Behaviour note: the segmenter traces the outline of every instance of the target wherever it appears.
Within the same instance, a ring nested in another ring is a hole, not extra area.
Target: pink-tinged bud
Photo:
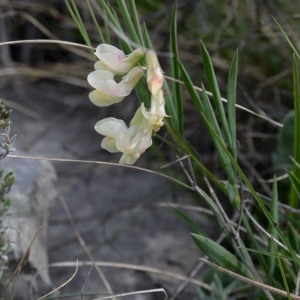
[[[159,64],[158,59],[156,53],[152,50],[148,50],[145,56],[147,68],[147,80],[148,88],[150,91],[152,95],[157,95],[160,90],[162,89],[164,78],[163,73]]]

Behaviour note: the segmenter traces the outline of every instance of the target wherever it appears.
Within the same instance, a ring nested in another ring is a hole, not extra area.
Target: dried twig
[[[72,281],[75,276],[76,276],[78,269],[78,259],[77,261],[76,268],[74,272],[69,279],[68,279],[62,284],[48,293],[41,297],[36,300],[41,300],[51,295],[65,286]]]
[[[138,291],[131,292],[118,294],[111,296],[107,296],[99,298],[93,299],[91,300],[102,300],[107,299],[118,298],[128,296],[138,295],[142,294],[159,293],[163,293],[165,297],[164,296],[164,300],[167,300],[168,298],[168,296],[165,290],[166,289],[160,288],[158,289],[154,289]]]
[[[151,267],[125,263],[121,263],[102,261],[80,261],[82,262],[78,262],[79,266],[89,266],[93,265],[97,266],[124,269],[139,271],[144,272],[151,273],[170,278],[178,280],[183,281],[189,280],[193,285],[199,286],[205,289],[206,290],[211,291],[211,286],[199,280],[185,276],[186,275],[177,274],[173,272],[166,271]],[[49,264],[49,267],[72,267],[74,266],[74,262],[66,261],[64,262],[53,263]]]
[[[276,294],[287,297],[288,296],[287,292],[276,288],[265,284],[261,282],[250,279],[239,274],[233,272],[229,270],[225,269],[220,266],[213,263],[204,258],[199,258],[199,259],[207,264],[223,273],[224,273],[234,278],[247,283],[249,284],[270,292]],[[296,300],[300,300],[300,296],[299,296],[292,294],[288,294],[292,297],[291,298]]]

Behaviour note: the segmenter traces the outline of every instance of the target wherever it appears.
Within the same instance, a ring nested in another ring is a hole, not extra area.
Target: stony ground
[[[49,215],[47,250],[50,267],[50,278],[55,288],[67,280],[75,271],[76,259],[79,263],[79,268],[73,280],[60,290],[61,299],[91,299],[107,293],[97,267],[81,266],[87,262],[95,261],[109,263],[123,263],[155,268],[175,274],[188,275],[190,271],[197,263],[197,258],[200,254],[191,240],[188,229],[176,215],[167,203],[193,204],[192,196],[162,177],[138,170],[90,163],[58,162],[53,161],[53,165],[57,176],[55,183],[44,190],[45,197],[40,196],[38,201],[46,201],[49,190],[56,189],[57,195]],[[16,85],[4,89],[0,97],[10,100],[8,103],[13,107],[12,124],[13,131],[18,134],[15,153],[29,156],[118,162],[117,156],[106,153],[99,148],[100,136],[94,131],[93,126],[99,119],[109,115],[110,111],[97,109],[88,102],[87,90],[47,81],[38,81],[29,83],[20,82]],[[148,272],[130,270],[120,267],[100,267],[113,291],[119,293],[164,287],[171,297],[182,281]],[[20,165],[22,170],[17,180],[16,189],[29,177],[35,176],[28,166],[40,164],[33,160],[13,158],[7,159],[8,163]],[[159,171],[159,164],[150,161],[154,157],[149,152],[138,162],[139,167],[152,165],[152,169]],[[196,299],[196,285],[190,285],[178,299]],[[127,299],[163,299],[163,294],[131,296]],[[201,221],[206,227],[209,221],[204,215]],[[32,178],[33,183],[40,178]]]

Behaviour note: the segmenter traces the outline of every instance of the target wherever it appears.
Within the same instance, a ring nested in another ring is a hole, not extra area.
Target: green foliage
[[[279,132],[278,136],[278,140],[276,150],[273,155],[273,163],[275,171],[281,171],[280,176],[287,170],[291,169],[292,163],[289,157],[293,154],[294,140],[294,125],[295,115],[294,111],[290,111],[286,116],[283,121],[283,125]]]
[[[292,168],[292,162],[290,158],[293,154],[294,140],[294,124],[295,116],[294,111],[290,111],[286,116],[283,121],[283,125],[279,132],[277,140],[277,144],[275,152],[272,155],[272,160],[274,169],[279,177],[280,176],[286,174],[286,172]],[[278,189],[280,198],[287,203],[290,189],[290,182],[288,178],[285,178],[278,183]]]
[[[234,281],[224,287],[224,285],[222,281],[222,277],[221,279],[219,275],[220,274],[214,273],[213,277],[213,281],[211,283],[212,291],[210,295],[208,295],[203,291],[199,288],[198,294],[199,300],[227,300],[229,296],[233,291],[237,284],[238,283]]]
[[[192,234],[193,239],[202,252],[206,255],[213,261],[220,266],[236,273],[241,274],[249,278],[252,278],[252,275],[248,268],[242,262],[237,259],[235,255],[234,255],[223,247],[211,239],[201,235],[197,234]]]
[[[294,134],[293,139],[294,143],[293,152],[293,158],[296,163],[300,164],[300,95],[299,88],[300,82],[299,84],[298,66],[298,62],[300,58],[295,51],[293,57],[293,80],[294,102],[294,113],[295,111],[294,120],[294,128],[293,132]],[[299,208],[299,193],[297,193],[297,189],[294,188],[293,184],[290,191],[290,200],[289,202],[292,207]],[[297,165],[294,163],[293,174],[294,178],[300,183],[300,171]]]
[[[3,222],[5,218],[9,212],[10,200],[7,196],[12,187],[15,182],[15,179],[12,172],[5,173],[5,171],[0,166],[0,279],[5,269],[5,265],[7,261],[7,254],[10,248],[10,246],[6,237],[6,230],[3,226]],[[7,155],[12,149],[12,146],[16,136],[10,136],[10,115],[11,111],[6,109],[2,102],[0,105],[0,125],[1,129],[0,144],[0,160],[4,159]]]
[[[13,184],[15,183],[15,179],[13,175],[13,172],[10,172],[5,175],[3,179],[3,170],[1,170],[0,173],[0,200],[1,202],[5,202],[6,200],[6,196],[9,192]]]
[[[172,70],[172,75],[175,80],[179,80],[180,78],[180,71],[178,61],[179,57],[178,48],[178,44],[177,35],[178,37],[177,28],[177,6],[175,5],[172,13],[170,25],[171,25],[170,30],[170,45],[172,64],[171,62]],[[181,90],[181,86],[179,82],[175,81],[174,80],[173,87],[173,93],[175,101],[176,113],[177,127],[178,133],[183,134],[183,106]]]

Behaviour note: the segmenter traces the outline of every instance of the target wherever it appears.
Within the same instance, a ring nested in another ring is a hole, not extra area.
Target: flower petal
[[[129,63],[131,66],[132,67],[136,66],[141,60],[144,56],[144,51],[140,48],[138,48],[136,49],[130,53],[124,61],[125,62]]]
[[[116,146],[119,151],[125,154],[136,153],[143,153],[148,148],[152,145],[152,131],[145,134],[143,128],[139,128],[132,126],[130,126],[128,130],[121,136],[116,140]]]
[[[129,95],[132,90],[137,83],[144,75],[144,70],[140,67],[135,67],[129,71],[129,73],[125,76],[121,82],[117,83],[113,80],[114,74],[106,70],[98,70],[94,71],[89,74],[87,79],[90,85],[97,90],[91,92],[89,95],[91,102],[98,106],[108,106],[115,103],[121,102],[125,97]]]
[[[103,139],[101,143],[101,148],[111,153],[116,153],[120,151],[116,148],[116,139],[110,137],[107,137],[103,138]]]
[[[135,153],[131,154],[123,154],[119,162],[119,164],[125,165],[123,164],[131,165],[135,163],[138,159],[140,156],[140,154],[138,153]]]
[[[125,59],[126,57],[125,53],[121,50],[116,47],[109,44],[107,44],[103,43],[103,44],[98,45],[96,49],[95,54],[99,59],[101,59],[101,55],[105,53],[109,53],[113,54],[120,60]]]
[[[128,95],[143,76],[144,76],[145,72],[141,67],[138,66],[131,69],[128,74],[125,75],[122,80],[119,84],[120,88],[121,89],[123,93],[128,93]]]
[[[124,98],[126,96],[111,96],[110,94],[97,90],[95,90],[89,93],[89,98],[92,103],[97,106],[103,107],[111,105],[117,103],[121,102]]]
[[[166,118],[167,116],[165,110],[165,102],[164,95],[162,90],[160,90],[157,95],[152,95],[151,100],[151,105],[150,110],[146,109],[143,102],[141,105],[141,111],[144,117],[149,120],[149,121],[152,126],[154,131],[157,132],[164,124],[163,120],[165,116]]]
[[[94,88],[97,89],[101,89],[107,85],[111,86],[112,89],[114,89],[117,84],[114,80],[114,76],[111,72],[104,70],[98,70],[90,73],[87,78],[88,83]],[[105,82],[105,85],[102,85],[103,82]]]
[[[102,55],[103,59],[102,61],[97,61],[94,65],[95,70],[106,70],[112,72],[113,74],[124,75],[129,72],[129,71],[132,67],[133,66],[129,63],[125,62],[120,63],[116,58],[108,54],[104,54],[106,55]]]
[[[96,123],[95,128],[96,131],[101,134],[108,137],[115,138],[115,139],[126,132],[128,128],[123,120],[114,118],[113,117],[109,117],[101,120]]]
[[[151,104],[150,113],[154,114],[163,118],[164,117],[166,116],[165,107],[165,101],[164,94],[162,90],[161,90],[156,94],[158,95],[152,95],[151,100]]]
[[[136,112],[130,123],[130,126],[135,126],[140,128],[141,131],[143,128],[143,133],[145,134],[153,131],[153,127],[150,121],[151,115],[145,108],[144,104],[143,102]]]
[[[115,74],[124,75],[130,71],[130,69],[137,65],[144,56],[144,51],[140,48],[136,49],[127,56],[123,51],[111,45],[105,44],[101,44],[96,48],[95,55],[101,60],[95,63],[95,70],[106,70],[110,71]]]

